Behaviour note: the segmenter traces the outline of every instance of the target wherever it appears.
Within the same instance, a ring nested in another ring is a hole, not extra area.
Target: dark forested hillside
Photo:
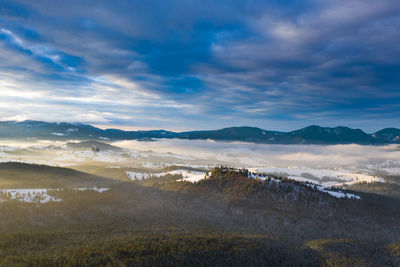
[[[375,194],[350,191],[360,195],[361,199],[339,199],[301,183],[281,177],[268,176],[264,180],[249,178],[249,171],[221,167],[213,169],[205,179],[196,183],[180,182],[181,175],[169,176],[132,182],[114,182],[109,184],[110,190],[105,192],[64,190],[56,193],[62,201],[38,204],[12,200],[0,202],[0,266],[177,266],[231,265],[240,266],[280,265],[289,266],[364,266],[369,264],[373,266],[395,266],[399,264],[400,243],[400,199]],[[99,183],[94,177],[66,169],[8,163],[1,167],[3,173],[28,174],[27,169],[37,173],[31,179],[39,179],[39,173],[50,180],[54,177],[58,184],[63,183],[68,184],[77,177],[93,177],[93,183]]]

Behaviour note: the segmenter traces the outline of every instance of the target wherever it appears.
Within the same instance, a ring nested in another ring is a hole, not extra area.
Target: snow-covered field
[[[339,198],[346,198],[361,199],[360,197],[354,194],[343,192],[339,190],[335,189],[336,190],[332,190],[332,185],[330,186],[326,185],[324,186],[318,185],[318,182],[307,179],[303,179],[302,177],[295,177],[287,175],[283,175],[286,177],[290,179],[296,180],[301,182],[305,185],[311,187],[316,190],[326,193],[334,197]],[[257,173],[256,170],[250,170],[249,177],[250,178],[264,180],[268,177],[273,182],[279,183],[281,180],[270,177],[267,175],[272,173],[275,174],[284,174],[281,172],[272,172],[275,171],[279,171],[281,170],[272,169],[268,169],[268,171],[260,173]]]
[[[371,164],[364,166],[373,172],[380,173],[386,173],[392,175],[399,175],[400,173],[400,160],[386,160],[386,161],[379,163]]]
[[[314,188],[315,189],[322,192],[327,193],[332,196],[338,198],[348,198],[357,199],[361,199],[361,197],[357,195],[340,191],[334,191],[329,189],[322,186],[309,184],[305,183],[307,185]]]
[[[295,167],[280,168],[272,167],[266,168],[250,168],[249,170],[253,172],[260,173],[265,173],[279,175],[287,177],[291,179],[300,181],[316,183],[326,187],[338,185],[345,183],[347,184],[351,183],[360,182],[369,182],[378,181],[383,182],[384,180],[378,176],[368,174],[349,170],[348,169],[336,168],[329,169],[323,168]]]

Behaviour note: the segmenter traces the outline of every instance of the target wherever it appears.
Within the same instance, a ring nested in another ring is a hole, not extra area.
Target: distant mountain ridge
[[[365,133],[363,130],[340,126],[332,128],[313,125],[298,130],[287,132],[264,130],[259,128],[243,126],[241,127],[232,127],[215,130],[176,132],[161,130],[135,131],[126,131],[118,129],[104,129],[97,128],[91,125],[78,123],[54,123],[28,120],[23,122],[9,121],[0,121],[0,139],[35,139],[58,140],[108,140],[112,141],[119,140],[147,140],[163,138],[173,138],[193,140],[198,139],[203,140],[210,139],[220,141],[238,141],[273,144],[355,144],[371,145],[392,144],[400,144],[400,129],[394,128],[386,128],[372,134]]]

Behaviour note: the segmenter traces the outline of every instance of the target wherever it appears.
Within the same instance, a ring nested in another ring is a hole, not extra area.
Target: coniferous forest
[[[35,202],[29,203],[3,197],[0,206],[0,266],[257,266],[396,266],[400,264],[400,200],[396,194],[384,195],[372,192],[371,184],[364,190],[359,189],[364,184],[357,184],[346,192],[357,192],[363,199],[336,198],[302,183],[282,177],[271,175],[264,180],[249,178],[249,170],[224,167],[216,167],[206,174],[206,178],[196,183],[180,181],[182,175],[172,175],[135,181],[113,180],[67,169],[17,163],[3,163],[1,177],[14,171],[14,183],[30,181],[25,174],[19,177],[15,174],[27,169],[35,179],[35,185],[39,186],[41,181],[48,183],[45,173],[52,174],[61,190],[48,193],[64,201],[43,203]],[[111,188],[105,192],[73,190],[74,186],[88,182]]]

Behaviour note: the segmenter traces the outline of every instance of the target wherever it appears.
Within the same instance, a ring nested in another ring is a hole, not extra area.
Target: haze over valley
[[[382,177],[386,175],[400,175],[400,148],[396,145],[377,146],[345,145],[275,145],[234,142],[219,142],[208,140],[161,139],[150,141],[118,141],[107,144],[97,141],[38,141],[34,143],[27,141],[23,146],[14,142],[5,143],[0,147],[1,155],[1,162],[17,162],[75,168],[86,165],[92,165],[110,169],[135,168],[144,173],[152,173],[164,168],[172,166],[181,166],[185,168],[195,168],[207,171],[214,167],[221,166],[228,166],[240,168],[247,168],[253,171],[278,174],[295,179],[300,179],[324,185],[332,185],[362,181],[382,181]]]
[[[352,264],[360,256],[363,262],[381,263],[382,257],[391,264],[398,261],[396,249],[398,237],[396,233],[400,195],[400,150],[397,144],[377,145],[343,144],[339,145],[291,145],[265,144],[237,141],[193,140],[174,138],[139,140],[48,140],[35,138],[15,139],[2,141],[0,147],[0,211],[8,217],[0,222],[0,229],[5,234],[10,231],[27,231],[24,237],[36,242],[36,237],[27,234],[32,231],[51,239],[69,233],[91,240],[92,247],[77,253],[69,250],[79,247],[79,239],[63,238],[52,246],[52,250],[69,249],[64,256],[70,264],[85,265],[92,261],[96,265],[104,261],[114,264],[129,264],[131,257],[112,254],[115,260],[106,260],[103,254],[90,262],[88,256],[91,252],[106,249],[114,242],[122,242],[117,250],[126,249],[126,242],[142,242],[168,250],[180,235],[184,235],[190,247],[182,247],[178,240],[178,252],[188,256],[184,259],[174,256],[141,256],[134,262],[142,264],[154,264],[157,260],[192,263],[194,259],[216,265],[216,257],[198,258],[191,250],[191,246],[202,246],[196,242],[210,242],[217,247],[214,253],[232,253],[229,259],[250,261],[257,265],[263,263],[291,265],[300,262],[319,265],[338,260],[325,243],[333,242],[340,246],[353,241],[352,256],[347,256],[346,263]],[[30,258],[11,259],[7,251],[2,264],[36,264],[41,257],[50,264],[64,265],[52,252],[45,253],[29,247]],[[227,248],[236,237],[239,246],[248,241],[251,246],[242,248],[240,256]],[[371,251],[378,246],[380,252],[369,256],[355,252],[361,248]],[[86,223],[101,231],[95,234],[86,231]],[[6,242],[17,242],[18,236],[4,235]],[[261,256],[271,249],[281,257]],[[350,233],[342,229],[350,225],[360,229]],[[130,247],[132,253],[141,253],[139,246]],[[322,217],[329,218],[330,223],[318,224]],[[104,237],[114,240],[99,244]],[[156,240],[161,236],[165,241],[161,245]],[[106,233],[108,228],[115,232],[111,235]],[[297,239],[292,236],[301,236],[307,240]],[[27,216],[26,212],[35,212],[33,216]],[[394,252],[388,249],[384,246],[393,246]],[[0,243],[5,250],[8,243]],[[258,253],[256,258],[251,258],[252,253]],[[343,241],[343,235],[352,241]],[[18,247],[13,253],[21,254]],[[351,208],[357,212],[350,214]],[[243,232],[237,237],[237,231]]]

